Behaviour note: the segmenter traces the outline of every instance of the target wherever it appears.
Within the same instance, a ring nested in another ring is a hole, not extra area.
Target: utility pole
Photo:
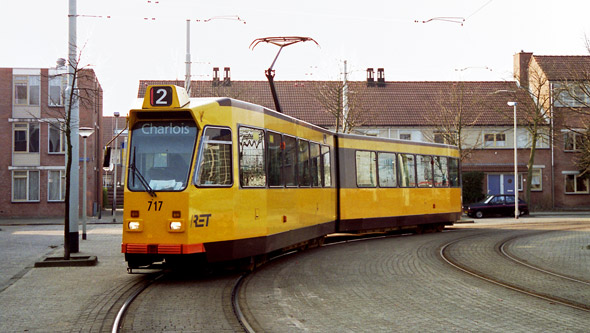
[[[190,39],[190,19],[186,19],[186,58],[185,62],[186,66],[185,73],[185,90],[190,98],[191,82],[191,62]],[[209,22],[213,20],[219,19],[230,20],[235,20],[240,21],[246,24],[246,22],[242,20],[239,16],[235,15],[236,16],[223,16],[213,17],[208,19],[202,20],[195,20],[198,22],[205,22],[203,23]]]
[[[191,20],[187,19],[187,23],[186,44],[186,68],[185,85],[185,89],[189,97],[190,97],[190,93],[191,73],[191,64],[190,43],[190,21]]]
[[[347,122],[349,110],[348,95],[347,73],[347,62],[348,61],[344,60],[344,65],[343,86],[342,90],[343,98],[342,96],[343,102],[343,110],[342,129],[342,133],[346,133],[347,126]]]
[[[65,229],[64,259],[69,259],[70,253],[75,253],[79,252],[79,233],[78,228],[79,206],[79,111],[77,99],[75,95],[75,79],[76,71],[78,66],[77,61],[77,4],[76,0],[69,0],[69,50],[68,85],[69,89],[67,106],[70,111],[70,115],[67,126],[69,126],[69,138],[72,148],[70,159],[70,168],[69,179],[70,177],[69,198],[68,225],[64,227]]]

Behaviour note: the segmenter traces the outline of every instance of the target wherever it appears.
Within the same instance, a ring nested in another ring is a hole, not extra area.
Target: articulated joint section
[[[123,243],[121,252],[131,254],[183,254],[204,253],[205,249],[204,244],[200,243],[201,244],[127,244]]]

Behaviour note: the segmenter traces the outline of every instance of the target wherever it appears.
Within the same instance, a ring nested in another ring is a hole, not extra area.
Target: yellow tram
[[[148,86],[141,108],[129,112],[129,139],[125,187],[122,250],[131,269],[195,255],[210,262],[255,256],[320,241],[330,233],[431,227],[440,229],[460,218],[461,206],[457,149],[444,145],[404,142],[335,133],[260,106],[228,98],[189,98],[183,88],[170,85]]]

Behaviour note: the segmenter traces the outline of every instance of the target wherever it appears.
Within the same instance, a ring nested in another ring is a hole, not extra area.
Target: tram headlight
[[[178,221],[171,221],[169,225],[170,230],[173,231],[181,231],[182,229],[182,222]]]
[[[140,222],[136,221],[131,221],[129,222],[128,223],[128,229],[134,231],[139,231],[141,227],[141,226]]]

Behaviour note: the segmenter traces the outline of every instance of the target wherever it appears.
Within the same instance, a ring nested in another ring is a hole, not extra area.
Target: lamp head
[[[517,104],[517,102],[511,101],[507,102],[507,105],[510,106],[516,106]]]
[[[80,127],[79,130],[79,134],[82,138],[86,138],[93,134],[94,130],[93,128],[87,127]]]

